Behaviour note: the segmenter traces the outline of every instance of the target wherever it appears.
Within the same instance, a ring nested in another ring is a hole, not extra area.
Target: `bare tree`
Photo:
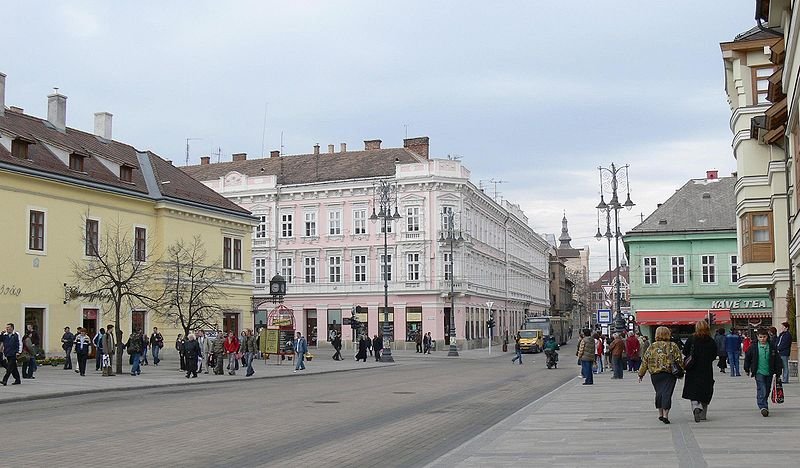
[[[153,312],[165,321],[183,329],[185,335],[198,328],[213,328],[219,321],[220,316],[226,309],[218,302],[228,296],[222,288],[228,281],[219,262],[207,263],[207,253],[203,242],[199,236],[195,236],[190,243],[178,240],[168,248],[165,260],[161,263],[162,275],[165,278],[160,306]]]
[[[151,256],[152,246],[146,243],[137,245],[134,235],[128,230],[122,228],[119,220],[107,222],[102,233],[94,232],[86,228],[88,218],[84,218],[84,222],[80,229],[85,251],[84,258],[71,260],[72,275],[77,284],[73,291],[75,296],[94,302],[105,304],[104,313],[113,313],[114,318],[116,354],[116,374],[122,373],[122,335],[120,320],[125,305],[128,310],[140,305],[146,305],[158,302],[159,298],[152,296],[153,286],[158,278],[158,261]]]

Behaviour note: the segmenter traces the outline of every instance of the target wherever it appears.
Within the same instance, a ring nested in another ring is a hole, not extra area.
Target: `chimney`
[[[329,144],[328,147],[328,152],[329,154],[333,154],[334,152],[334,146],[333,144]]]
[[[718,179],[718,171],[716,170],[708,170],[706,173],[706,179],[709,181]]]
[[[203,156],[199,159],[201,160],[201,165],[209,165],[210,163],[210,156]]]
[[[381,149],[381,145],[382,141],[378,139],[374,140],[365,140],[364,142],[365,146],[365,150],[377,150]]]
[[[417,137],[415,138],[408,138],[404,139],[404,148],[409,150],[422,157],[428,159],[429,157],[429,137]]]
[[[232,156],[232,161],[236,162],[239,161],[245,161],[247,158],[247,154],[245,153],[233,153]]]
[[[346,151],[346,143],[342,142],[344,143],[340,143],[340,151],[341,153],[345,153]]]
[[[270,158],[276,158],[280,157],[280,151],[278,150],[272,150],[270,153]]]
[[[320,153],[320,146],[318,143],[313,146],[314,150],[313,154],[315,155],[319,155]]]
[[[58,93],[57,88],[55,93],[48,96],[48,116],[47,120],[58,130],[63,133],[66,129],[66,105],[67,97]]]
[[[22,114],[24,113],[24,109],[16,106],[10,106],[9,109],[9,111],[18,113]]]
[[[112,119],[113,115],[107,112],[99,112],[94,114],[95,118],[94,125],[94,132],[96,136],[99,136],[107,140],[112,140]]]
[[[6,75],[0,72],[0,116],[3,116],[5,111],[5,87]]]

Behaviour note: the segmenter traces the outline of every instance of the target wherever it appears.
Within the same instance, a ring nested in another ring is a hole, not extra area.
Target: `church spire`
[[[568,223],[565,211],[562,220],[562,227],[561,234],[559,238],[560,243],[558,249],[570,249],[574,248],[570,245],[571,238],[568,231]]]

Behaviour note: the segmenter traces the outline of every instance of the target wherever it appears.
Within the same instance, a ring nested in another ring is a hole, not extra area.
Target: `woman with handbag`
[[[680,349],[671,339],[671,331],[666,327],[662,326],[657,328],[655,335],[655,342],[649,346],[642,360],[641,366],[638,373],[640,383],[648,370],[651,375],[651,379],[655,392],[655,406],[659,411],[659,420],[665,424],[671,424],[668,418],[671,407],[672,396],[677,379],[683,377],[683,361]]]
[[[691,401],[695,423],[706,419],[708,406],[712,398],[714,385],[713,370],[713,363],[718,354],[718,350],[715,340],[711,337],[709,325],[704,319],[695,324],[695,333],[689,337],[683,349],[684,359],[684,368],[686,372],[686,378],[682,394],[683,398]]]

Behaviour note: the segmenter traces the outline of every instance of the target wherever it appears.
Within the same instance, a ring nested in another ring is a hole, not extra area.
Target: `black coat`
[[[745,354],[744,367],[745,372],[755,379],[756,373],[757,375],[759,358],[758,349],[758,341],[755,341]],[[768,341],[769,349],[769,369],[770,375],[781,375],[783,368],[783,363],[775,347]]]
[[[356,360],[362,359],[366,359],[367,355],[367,350],[369,346],[368,344],[368,340],[364,338],[360,339],[358,344],[359,348],[359,350],[356,356]]]
[[[199,344],[196,340],[185,340],[183,347],[183,352],[185,356],[189,359],[197,359],[201,354],[201,350]]]
[[[682,398],[709,404],[713,395],[714,380],[713,363],[718,353],[717,345],[713,338],[709,337],[697,338],[694,334],[688,338],[684,346],[683,351],[684,356],[693,355],[693,364],[686,371]]]

